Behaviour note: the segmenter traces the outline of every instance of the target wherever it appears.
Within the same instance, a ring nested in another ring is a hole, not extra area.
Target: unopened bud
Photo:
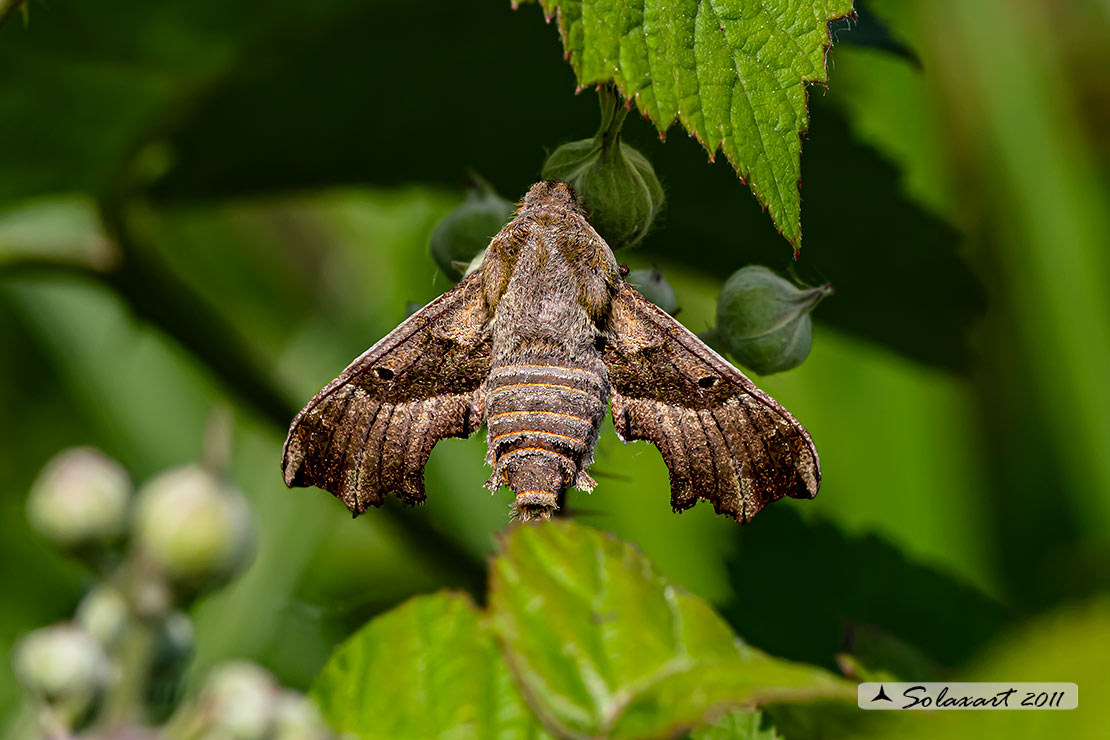
[[[111,542],[123,535],[128,521],[131,486],[127,473],[119,464],[92,448],[74,448],[60,453],[47,464],[33,485],[27,504],[28,518],[36,530],[61,546],[72,549]]]
[[[219,736],[221,732],[238,740],[266,740],[269,736],[274,723],[280,689],[270,674],[259,666],[243,661],[234,661],[217,666],[207,679],[200,700],[201,707],[206,725],[214,735]]]
[[[328,740],[334,736],[325,722],[315,704],[302,694],[292,691],[284,691],[279,698],[276,710],[273,740]]]
[[[674,314],[677,309],[677,299],[673,289],[663,276],[662,272],[656,267],[649,270],[633,270],[626,276],[626,281],[638,290],[644,297],[669,314]]]
[[[620,130],[627,112],[618,92],[609,86],[603,86],[599,91],[602,113],[602,126],[594,138],[572,142],[559,147],[548,157],[541,171],[544,180],[560,180],[570,184],[589,213],[589,222],[613,250],[636,244],[647,233],[664,200],[663,190],[649,161],[638,151],[620,141]]]
[[[76,613],[76,622],[106,649],[112,649],[118,642],[126,628],[129,618],[127,601],[123,593],[113,585],[102,584],[95,587],[81,600]]]
[[[186,586],[197,586],[226,580],[245,564],[252,545],[251,516],[242,495],[202,468],[195,466],[187,466],[163,473],[146,484],[141,491],[136,516],[136,538],[143,553],[152,559],[159,569],[174,582]]]
[[[807,289],[799,288],[763,266],[748,266],[736,272],[728,279],[718,299],[716,337],[732,356],[742,365],[760,374],[769,374],[788,370],[800,365],[810,351],[812,336],[810,313],[820,300],[832,292],[830,285]]]
[[[435,228],[429,240],[429,251],[433,259],[443,272],[453,281],[460,281],[470,264],[484,252],[493,238],[510,219],[515,209],[513,203],[499,196],[486,183],[481,183],[478,188],[469,192],[465,201],[443,218]]]
[[[110,680],[112,667],[109,659],[96,639],[78,626],[69,624],[59,624],[34,631],[21,639],[14,648],[13,665],[15,673],[21,684],[35,696],[60,710],[67,722],[71,722],[91,707]]]

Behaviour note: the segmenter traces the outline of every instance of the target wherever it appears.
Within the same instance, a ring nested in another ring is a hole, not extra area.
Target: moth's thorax
[[[503,314],[500,303],[508,297],[513,302],[512,313],[519,306],[539,309],[557,303],[578,305],[596,325],[608,314],[611,297],[619,282],[619,268],[609,247],[589,224],[570,186],[556,181],[536,183],[526,196],[516,216],[492,241],[485,254],[483,262],[483,288],[489,308],[495,316]]]

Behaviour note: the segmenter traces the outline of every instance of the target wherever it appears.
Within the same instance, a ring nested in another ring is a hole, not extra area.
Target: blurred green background
[[[424,303],[450,286],[426,254],[427,238],[439,219],[461,201],[471,168],[514,200],[536,179],[547,150],[594,132],[596,96],[578,94],[557,35],[533,5],[513,12],[508,2],[427,0],[107,2],[50,1],[0,26],[0,592],[0,666],[19,634],[70,615],[93,575],[55,552],[30,530],[23,512],[27,490],[42,465],[64,446],[95,445],[122,462],[137,481],[201,456],[206,418],[220,404],[235,410],[233,476],[253,505],[260,533],[257,554],[244,578],[196,604],[196,673],[229,656],[256,659],[292,687],[306,687],[334,646],[365,620],[410,595],[450,585],[481,593],[485,559],[507,519],[508,495],[484,491],[484,435],[439,444],[427,469],[428,505],[414,511],[391,505],[355,520],[326,492],[285,489],[278,468],[286,424],[314,392],[405,316],[407,302]],[[820,450],[825,484],[814,502],[782,501],[744,529],[701,506],[679,516],[670,512],[665,465],[647,444],[622,446],[608,427],[597,452],[595,493],[570,497],[578,519],[635,541],[669,577],[719,606],[745,639],[776,654],[834,667],[837,652],[860,650],[859,635],[882,633],[954,671],[1042,612],[1084,604],[1110,590],[1110,151],[1109,4],[1043,0],[877,0],[858,4],[859,18],[833,25],[829,90],[810,88],[812,120],[803,153],[803,243],[799,261],[726,163],[713,164],[678,128],[666,140],[636,116],[624,136],[653,161],[668,194],[665,210],[642,248],[618,256],[635,268],[657,264],[678,292],[681,320],[696,332],[712,326],[716,294],[730,272],[754,262],[834,285],[837,293],[817,308],[813,354],[798,370],[756,380],[808,426]],[[19,694],[7,669],[0,669],[0,718],[13,712]],[[1092,627],[1089,650],[1110,653],[1106,619]],[[1014,680],[1077,680],[1056,674]]]

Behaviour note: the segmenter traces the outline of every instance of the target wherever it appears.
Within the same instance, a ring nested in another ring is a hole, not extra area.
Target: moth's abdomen
[[[568,484],[588,491],[594,484],[585,471],[590,463],[608,398],[608,382],[600,359],[594,367],[568,364],[566,360],[552,359],[548,361],[499,366],[492,369],[487,388],[486,422],[489,430],[489,461],[495,470],[487,484],[491,489],[507,484],[516,495],[515,510],[524,518],[544,514],[555,507],[559,495]]]

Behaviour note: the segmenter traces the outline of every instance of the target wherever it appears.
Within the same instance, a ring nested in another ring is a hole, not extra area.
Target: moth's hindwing
[[[746,523],[766,505],[782,497],[813,498],[821,485],[817,451],[807,431],[793,416],[669,315],[658,308],[623,281],[613,299],[609,330],[603,356],[608,367],[615,429],[623,440],[648,440],[658,447],[670,472],[672,504],[676,510],[690,508],[698,499],[711,500],[716,511]]]
[[[371,505],[380,506],[388,492],[397,492],[408,503],[425,499],[423,470],[434,445],[443,437],[467,437],[482,424],[482,388],[490,372],[491,343],[480,269],[405,321],[355,361],[306,405],[293,421],[283,450],[283,472],[288,486],[318,486],[335,494],[357,515]]]

